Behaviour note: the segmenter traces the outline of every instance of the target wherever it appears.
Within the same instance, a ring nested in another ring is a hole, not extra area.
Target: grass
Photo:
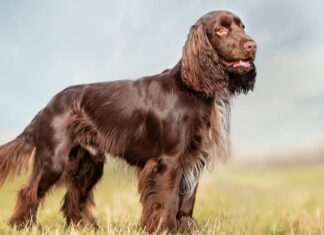
[[[200,225],[200,229],[197,234],[310,234],[324,234],[324,165],[314,166],[274,169],[247,168],[231,166],[223,167],[215,167],[213,173],[207,173],[203,178],[199,188],[194,214]],[[39,226],[17,232],[5,224],[13,209],[15,201],[15,193],[26,180],[26,177],[21,177],[5,185],[0,191],[0,234],[89,234],[144,234],[139,225],[140,212],[141,210],[136,188],[136,181],[126,171],[112,163],[107,163],[104,177],[96,189],[95,196],[97,206],[94,211],[102,228],[96,232],[90,230],[77,228],[66,228],[63,217],[59,211],[60,205],[64,192],[64,188],[57,189],[47,197],[40,209],[38,215]]]

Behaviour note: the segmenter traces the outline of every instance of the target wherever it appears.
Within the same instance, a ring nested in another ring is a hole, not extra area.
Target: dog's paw
[[[150,213],[145,213],[145,216],[142,217],[142,221],[141,223],[142,227],[145,231],[149,233],[153,233],[165,231],[170,232],[175,231],[173,232],[177,231],[177,222],[175,213],[171,213],[166,210],[163,209],[160,205],[156,204],[157,205],[154,205],[150,211]]]
[[[182,216],[177,220],[178,226],[178,231],[182,233],[191,233],[197,230],[198,230],[198,226],[195,220],[190,216]]]

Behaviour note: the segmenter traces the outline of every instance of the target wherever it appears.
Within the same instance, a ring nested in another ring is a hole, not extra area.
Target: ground
[[[195,234],[258,234],[324,234],[324,165],[297,167],[271,168],[241,167],[229,164],[225,166],[216,166],[212,173],[206,173],[199,188],[197,200],[194,212],[195,217],[200,225],[200,230]],[[97,205],[94,211],[98,218],[101,229],[96,232],[78,228],[66,228],[63,218],[59,210],[64,191],[64,187],[54,190],[46,199],[40,209],[38,216],[39,226],[18,232],[5,224],[13,209],[15,200],[15,193],[26,180],[26,175],[6,184],[0,190],[0,234],[58,234],[144,234],[139,225],[140,211],[139,198],[137,194],[135,176],[128,170],[113,162],[107,162],[105,174],[95,191],[95,197]]]

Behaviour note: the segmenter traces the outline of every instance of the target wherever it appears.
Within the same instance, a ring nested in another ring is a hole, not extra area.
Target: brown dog
[[[9,223],[18,227],[34,224],[39,203],[49,189],[64,175],[68,187],[62,208],[67,223],[97,226],[90,209],[93,204],[92,190],[102,175],[106,154],[121,158],[139,170],[139,188],[143,210],[141,224],[146,231],[153,232],[157,230],[191,231],[197,226],[192,216],[198,182],[202,172],[213,159],[227,157],[229,153],[229,123],[231,98],[236,95],[253,89],[256,75],[254,62],[256,51],[256,44],[244,31],[244,25],[238,17],[226,11],[214,11],[203,16],[192,26],[183,50],[182,58],[176,66],[157,75],[145,77],[132,81],[128,80],[93,84],[72,86],[57,94],[44,109],[40,111],[23,132],[14,140],[0,147],[0,185],[9,177],[17,174],[28,165],[29,158],[34,152],[34,164],[30,180],[19,192],[15,211]]]

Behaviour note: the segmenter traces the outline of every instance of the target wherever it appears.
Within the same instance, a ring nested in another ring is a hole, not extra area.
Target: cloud
[[[324,125],[323,121],[324,106],[323,101],[324,88],[322,63],[324,56],[324,48],[318,47],[313,48],[309,47],[302,51],[298,51],[289,54],[285,53],[280,53],[258,66],[259,73],[258,74],[255,92],[247,97],[240,97],[234,102],[233,115],[233,136],[236,155],[240,155],[240,150],[246,155],[255,153],[288,150],[295,151],[306,146],[312,146],[319,145],[324,139]]]

